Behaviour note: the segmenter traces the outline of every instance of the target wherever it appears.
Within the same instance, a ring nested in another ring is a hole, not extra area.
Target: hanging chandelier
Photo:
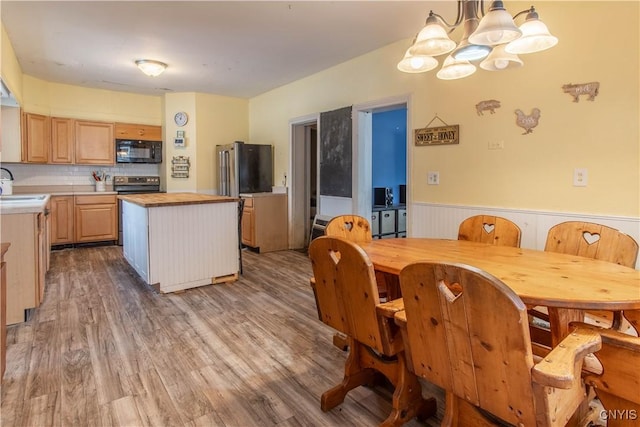
[[[541,21],[534,7],[521,11],[512,17],[504,7],[503,1],[492,1],[488,12],[484,13],[484,0],[459,0],[456,21],[451,25],[441,16],[430,10],[425,27],[419,32],[397,67],[401,72],[418,73],[429,71],[437,67],[439,62],[433,57],[449,53],[437,75],[438,78],[448,80],[466,77],[474,73],[477,68],[473,62],[478,63],[483,70],[496,71],[521,67],[524,63],[517,55],[542,51],[557,45],[558,39],[549,33],[547,26]],[[449,34],[463,24],[463,34],[459,44],[450,39]],[[518,16],[527,13],[524,23],[518,28],[514,21]],[[479,10],[483,18],[479,19]]]

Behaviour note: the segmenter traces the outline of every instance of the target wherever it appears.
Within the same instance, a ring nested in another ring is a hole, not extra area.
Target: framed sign
[[[432,127],[428,127],[414,130],[414,142],[416,146],[427,146],[444,145],[459,144],[459,125],[446,125],[448,126]]]

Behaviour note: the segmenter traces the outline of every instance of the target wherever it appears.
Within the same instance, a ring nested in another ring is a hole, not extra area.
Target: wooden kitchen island
[[[238,198],[195,193],[150,193],[117,196],[122,200],[123,242],[124,257],[146,283],[163,293],[178,291],[200,286],[237,280],[239,268],[238,217]]]

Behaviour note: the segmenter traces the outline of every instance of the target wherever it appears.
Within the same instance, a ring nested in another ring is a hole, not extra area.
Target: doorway
[[[403,191],[407,210],[407,228],[410,226],[410,185],[411,168],[410,154],[410,112],[409,108],[410,100],[408,95],[381,100],[353,106],[354,152],[354,188],[353,192],[354,196],[353,204],[354,212],[366,218],[372,218],[373,198],[373,188],[387,182],[378,180],[380,176],[374,169],[374,137],[374,120],[395,111],[404,111],[399,115],[405,123],[395,123],[399,127],[398,132],[406,141],[398,141],[395,136],[392,141],[386,142],[390,145],[387,149],[402,150],[401,154],[395,152],[393,157],[397,167],[404,175],[404,183],[401,182],[402,178],[396,174],[394,169],[391,188],[397,186],[397,198],[399,202],[400,189],[399,185],[404,184]],[[405,168],[397,164],[397,162],[404,162]],[[389,131],[390,136],[395,132]]]
[[[314,214],[323,214],[321,201],[316,193],[318,185],[318,135],[319,113],[290,120],[290,151],[289,228],[289,248],[294,249],[304,249],[308,244]],[[407,233],[410,227],[410,183],[408,178],[411,174],[410,149],[409,139],[410,119],[409,105],[410,97],[409,95],[389,98],[365,104],[354,105],[352,117],[353,140],[353,170],[351,211],[366,218],[371,218],[373,201],[373,175],[372,171],[373,155],[373,114],[396,110],[406,109],[406,121],[405,125],[406,139],[405,147],[406,181]]]

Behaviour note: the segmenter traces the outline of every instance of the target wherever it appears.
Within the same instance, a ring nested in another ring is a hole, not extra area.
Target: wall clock
[[[177,126],[184,126],[188,121],[188,116],[186,112],[177,112],[174,117],[174,120]]]

